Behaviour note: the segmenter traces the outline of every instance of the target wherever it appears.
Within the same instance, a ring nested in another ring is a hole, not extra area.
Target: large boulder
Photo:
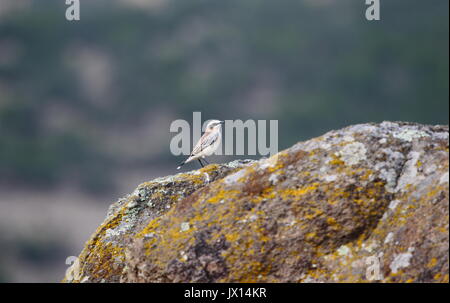
[[[214,164],[198,170],[158,179],[142,184],[131,194],[112,205],[105,220],[86,244],[78,259],[69,270],[64,280],[70,282],[378,282],[448,282],[449,218],[449,134],[447,126],[430,126],[398,122],[384,122],[380,124],[361,124],[330,132],[320,137],[299,143],[269,158],[256,161],[237,161],[222,165]]]

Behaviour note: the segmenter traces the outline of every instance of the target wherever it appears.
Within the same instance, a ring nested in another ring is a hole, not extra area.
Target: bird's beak
[[[226,122],[224,121],[220,121],[220,124],[224,124]]]

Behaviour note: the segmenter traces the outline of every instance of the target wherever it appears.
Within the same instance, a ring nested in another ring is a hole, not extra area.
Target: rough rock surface
[[[140,185],[135,192],[112,205],[105,220],[93,235],[63,280],[70,282],[338,282],[448,282],[449,218],[449,134],[447,126],[429,126],[399,122],[384,122],[380,124],[361,124],[330,132],[320,137],[304,142],[300,142],[270,158],[257,161],[232,162],[224,165],[211,165],[199,170],[158,179]]]

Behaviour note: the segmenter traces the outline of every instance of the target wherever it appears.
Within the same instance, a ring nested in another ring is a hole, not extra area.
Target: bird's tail
[[[178,171],[186,162],[186,160],[185,160],[181,162],[177,168]]]

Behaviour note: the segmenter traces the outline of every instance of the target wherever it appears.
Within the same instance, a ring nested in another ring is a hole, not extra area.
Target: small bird
[[[221,142],[221,125],[224,124],[224,121],[216,120],[212,120],[207,124],[205,132],[193,149],[189,157],[178,166],[177,169],[179,169],[185,164],[189,162],[197,159],[202,167],[205,167],[201,160],[202,159],[208,164],[210,164],[206,161],[205,157],[213,154],[219,146]]]

